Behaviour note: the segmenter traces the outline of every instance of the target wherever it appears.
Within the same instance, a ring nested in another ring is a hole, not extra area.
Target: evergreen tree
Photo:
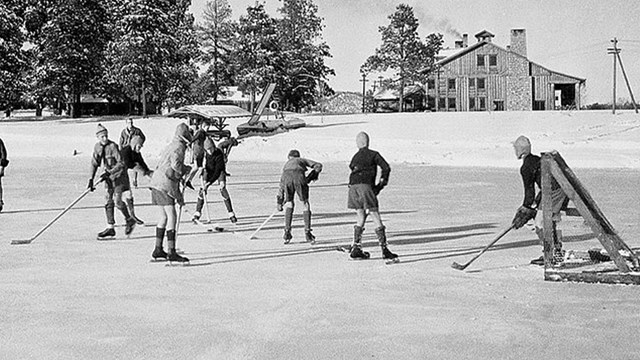
[[[236,74],[236,79],[241,90],[247,91],[252,94],[252,104],[255,103],[255,96],[256,92],[266,87],[270,82],[274,82],[276,78],[276,57],[279,52],[278,43],[277,22],[266,13],[263,4],[247,7],[247,14],[240,17],[235,42],[236,46],[232,55],[234,62],[234,70]]]
[[[432,34],[427,37],[427,44],[423,43],[419,38],[417,31],[419,25],[412,8],[405,4],[401,4],[396,7],[396,11],[388,17],[390,21],[390,25],[379,27],[383,44],[375,50],[375,54],[368,58],[361,68],[362,73],[367,73],[371,71],[386,71],[390,69],[394,71],[399,80],[399,111],[403,111],[404,93],[405,84],[415,81],[423,80],[424,75],[420,72],[433,64],[434,58],[442,46],[442,36],[438,34]]]
[[[331,91],[324,81],[328,75],[335,75],[334,70],[327,67],[324,62],[324,58],[331,57],[328,45],[321,40],[323,27],[322,20],[317,14],[318,9],[312,0],[283,0],[283,5],[279,10],[283,18],[279,21],[280,43],[280,52],[278,58],[278,83],[282,101],[288,109],[298,111],[303,108],[315,105],[318,100],[318,93],[322,96]]]
[[[190,4],[190,0],[122,0],[113,2],[112,9],[115,21],[114,26],[114,40],[109,44],[106,58],[108,70],[105,75],[104,84],[106,90],[133,99],[139,98],[142,103],[142,115],[147,116],[147,100],[152,99],[159,103],[169,99],[172,103],[186,95],[185,86],[196,77],[193,59],[196,49],[195,35],[193,31],[193,17],[187,12]]]
[[[27,57],[22,48],[25,38],[21,30],[23,23],[23,19],[18,15],[19,9],[11,2],[0,3],[0,108],[8,107],[19,99],[21,94],[25,91],[27,84],[24,80],[24,74],[28,67]]]
[[[233,84],[233,71],[231,55],[234,48],[234,34],[238,24],[231,20],[232,12],[231,8],[227,0],[212,0],[207,2],[204,12],[204,23],[196,27],[201,47],[200,61],[207,66],[205,73],[201,75],[199,82],[199,88],[203,93],[199,94],[199,103],[211,102],[215,104],[223,86]]]

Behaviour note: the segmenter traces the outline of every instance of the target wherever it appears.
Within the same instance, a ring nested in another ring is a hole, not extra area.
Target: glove
[[[378,183],[372,187],[373,191],[376,196],[379,195],[379,194],[384,187],[384,185],[382,183]]]
[[[281,195],[277,195],[276,197],[277,203],[277,209],[279,212],[283,211],[283,204],[284,200],[282,196]]]
[[[236,138],[232,137],[231,136],[230,141],[232,146],[237,146],[238,144],[238,142]]]
[[[185,184],[186,187],[192,190],[196,190],[195,189],[192,184],[191,181],[186,181]]]
[[[89,189],[92,193],[95,190],[93,178],[90,178],[88,184],[87,189]]]
[[[103,172],[100,176],[100,178],[102,181],[106,181],[109,180],[110,175],[108,171]]]
[[[0,160],[0,167],[4,167],[8,166],[9,162],[9,160],[7,159],[2,159],[4,160]]]
[[[512,226],[516,229],[518,229],[525,225],[528,221],[535,218],[537,211],[531,208],[523,206],[520,206],[517,211],[512,222]]]
[[[318,179],[319,175],[319,173],[315,170],[313,170],[309,172],[309,173],[306,177],[306,182],[309,183]]]

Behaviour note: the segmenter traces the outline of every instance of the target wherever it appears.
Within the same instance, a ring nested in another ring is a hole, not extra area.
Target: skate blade
[[[400,259],[399,258],[396,258],[392,259],[385,259],[385,264],[389,265],[394,264],[400,263]]]
[[[166,262],[169,260],[162,258],[153,258],[148,261],[151,263],[155,263]]]
[[[101,241],[117,240],[115,236],[111,236],[109,237],[97,237],[96,240]]]
[[[168,261],[166,265],[164,266],[169,267],[186,267],[190,266],[190,262],[188,261],[184,262]]]

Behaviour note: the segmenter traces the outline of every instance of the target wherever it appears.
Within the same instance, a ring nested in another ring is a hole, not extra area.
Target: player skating
[[[512,223],[514,228],[518,229],[525,225],[529,220],[534,219],[535,225],[535,230],[541,242],[544,242],[542,213],[535,210],[539,207],[541,199],[541,192],[536,193],[536,184],[539,191],[541,188],[541,158],[531,153],[531,144],[529,139],[524,136],[519,136],[513,144],[516,157],[523,160],[520,170],[524,188],[524,199],[522,204],[518,209]],[[556,231],[556,223],[561,220],[560,211],[564,209],[568,203],[568,199],[556,181],[552,179],[552,206],[553,210],[552,215],[554,243],[553,255],[554,257],[554,262],[561,262],[563,258],[562,242]],[[544,265],[544,259],[542,255],[541,257],[531,261],[531,264]]]
[[[130,170],[135,174],[132,180],[133,186],[137,188],[137,174],[140,173],[144,176],[150,177],[152,173],[142,157],[141,150],[144,144],[145,139],[138,135],[134,135],[130,140],[130,142],[125,146],[121,148],[121,154],[127,170]],[[125,199],[126,205],[131,216],[139,226],[145,223],[135,215],[133,191],[134,190],[130,189],[125,194]]]
[[[181,208],[184,204],[183,193],[180,189],[180,182],[190,172],[191,167],[184,164],[185,152],[192,136],[186,124],[182,123],[177,126],[174,138],[170,144],[165,148],[160,156],[158,164],[153,174],[150,185],[152,196],[152,203],[160,208],[160,218],[156,226],[156,241],[154,250],[151,258],[158,259],[164,259],[177,262],[189,262],[188,258],[180,256],[176,251],[176,239],[177,217],[175,206],[176,202]],[[168,253],[163,250],[163,241],[166,233]]]
[[[216,147],[211,137],[206,137],[204,144],[205,155],[204,164],[204,168],[202,176],[204,186],[200,189],[196,206],[196,210],[193,216],[193,221],[199,221],[201,216],[201,212],[205,202],[205,197],[209,188],[214,182],[218,181],[219,190],[227,210],[230,221],[235,224],[237,221],[233,208],[230,196],[226,186],[226,164],[225,153],[233,146],[237,145],[237,140],[232,138],[222,141]]]
[[[353,157],[349,166],[351,173],[349,179],[348,208],[356,210],[357,220],[354,229],[354,238],[349,257],[356,259],[369,259],[370,253],[362,250],[361,240],[367,215],[371,215],[375,225],[375,230],[382,252],[383,259],[397,262],[398,256],[388,249],[385,228],[379,213],[379,206],[377,195],[388,183],[390,172],[390,166],[380,154],[376,151],[369,149],[369,136],[364,132],[359,132],[356,137],[356,143],[359,150]],[[381,170],[380,182],[376,184],[378,166]]]
[[[294,198],[296,193],[304,206],[303,213],[305,236],[307,242],[315,243],[315,237],[312,233],[311,224],[311,212],[309,200],[309,182],[317,179],[318,175],[322,170],[322,164],[312,160],[301,158],[298,150],[291,150],[288,155],[288,159],[283,168],[283,172],[281,176],[279,192],[277,196],[278,210],[284,208],[285,213],[284,236],[283,234],[284,243],[287,244],[292,240],[291,228],[294,208]],[[309,174],[305,176],[306,171],[310,168],[312,169]]]
[[[128,211],[126,206],[122,200],[123,193],[130,190],[129,178],[117,144],[108,139],[108,132],[106,128],[98,123],[96,135],[99,141],[95,144],[91,162],[90,178],[87,189],[95,190],[94,183],[94,178],[98,169],[102,166],[103,170],[99,178],[104,181],[106,190],[106,202],[105,207],[107,222],[107,228],[98,234],[98,239],[102,239],[116,236],[115,227],[115,222],[114,207],[117,207],[122,213],[126,221],[125,230],[125,235],[130,235],[134,228],[136,223]]]

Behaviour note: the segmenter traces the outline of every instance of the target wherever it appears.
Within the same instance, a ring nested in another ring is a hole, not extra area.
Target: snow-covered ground
[[[240,224],[237,232],[211,233],[187,220],[194,207],[195,193],[188,191],[177,244],[193,262],[191,267],[177,268],[147,262],[153,247],[157,212],[143,183],[135,192],[138,215],[150,226],[139,226],[128,239],[119,226],[117,240],[95,241],[95,234],[104,228],[103,189],[93,192],[29,245],[8,245],[12,239],[28,239],[85,190],[91,150],[95,141],[96,119],[0,124],[0,137],[5,141],[11,162],[3,179],[6,207],[0,215],[0,359],[303,359],[635,359],[640,352],[638,302],[640,286],[543,282],[543,269],[528,262],[541,254],[535,235],[528,227],[508,234],[464,272],[450,268],[451,261],[467,262],[508,225],[522,199],[522,186],[511,142],[521,134],[531,137],[534,152],[558,149],[624,240],[634,249],[640,248],[640,116],[630,112],[533,112],[523,113],[380,114],[305,117],[309,127],[273,136],[247,138],[231,152],[229,188]],[[351,242],[355,215],[346,208],[347,163],[356,150],[354,136],[363,129],[371,135],[371,147],[381,152],[392,165],[391,183],[379,196],[391,250],[401,255],[401,264],[384,265],[371,223],[366,224],[364,243],[373,259],[353,262],[335,246]],[[310,192],[317,246],[304,243],[300,205],[296,209],[292,245],[282,245],[282,214],[278,214],[251,240],[246,238],[274,211],[276,189],[282,165],[290,148],[326,165]],[[178,119],[156,118],[135,120],[149,138],[143,152],[150,165],[171,138]],[[560,225],[567,249],[583,250],[599,245],[579,218],[564,218]],[[209,192],[211,219],[227,228],[231,228],[219,195]],[[121,120],[103,123],[116,141],[125,122]]]

